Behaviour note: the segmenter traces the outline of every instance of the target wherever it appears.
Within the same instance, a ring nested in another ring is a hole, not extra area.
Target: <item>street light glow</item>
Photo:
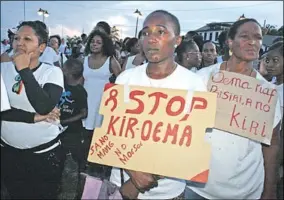
[[[37,15],[41,15],[39,16],[43,15],[43,10],[40,8],[37,13],[39,14]]]
[[[44,23],[44,18],[47,18],[49,16],[49,12],[48,14],[47,10],[44,10],[40,8],[37,13],[39,14],[37,15],[43,16],[43,21]]]
[[[44,17],[48,17],[49,15],[50,14],[46,11],[45,13],[44,11]]]

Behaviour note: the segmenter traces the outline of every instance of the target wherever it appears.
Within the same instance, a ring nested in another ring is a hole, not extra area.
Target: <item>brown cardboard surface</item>
[[[256,141],[270,145],[273,130],[273,126],[275,111],[277,100],[277,92],[274,85],[263,82],[254,78],[236,73],[224,71],[221,70],[212,74],[208,82],[208,90],[217,94],[217,110],[215,122],[215,128],[230,132]]]
[[[165,176],[191,180],[199,182],[207,182],[211,149],[210,145],[205,140],[205,130],[214,126],[216,110],[216,94],[207,92],[189,92],[185,90],[175,90],[167,89],[132,86],[125,87],[121,85],[117,85],[107,84],[102,99],[100,110],[100,114],[104,115],[102,127],[95,129],[89,154],[88,161],[96,163],[155,174]],[[191,112],[187,108],[193,108]]]

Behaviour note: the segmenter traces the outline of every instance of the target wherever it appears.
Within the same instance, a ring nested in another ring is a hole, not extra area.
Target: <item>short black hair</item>
[[[182,54],[191,49],[194,49],[192,48],[196,45],[199,46],[192,40],[188,40],[190,41],[182,41],[180,45],[176,48],[177,57],[179,61],[182,61]]]
[[[81,33],[81,38],[86,37],[88,36],[84,33],[82,35]]]
[[[199,48],[200,52],[202,52],[203,46],[203,37],[200,35],[196,35],[192,37],[194,38],[193,39],[195,43],[196,43]]]
[[[131,48],[135,46],[135,45],[138,41],[138,39],[134,37],[134,38],[129,39],[129,40],[126,45],[126,50],[129,52],[131,52]]]
[[[128,50],[127,49],[127,43],[130,39],[130,37],[127,37],[123,40],[122,45],[122,51]]]
[[[111,33],[111,29],[110,25],[106,22],[105,21],[101,21],[97,23],[96,28],[98,26],[104,29],[104,30],[109,36]]]
[[[64,66],[65,64],[68,71],[73,77],[73,78],[77,80],[83,76],[83,63],[77,59],[73,58],[69,58],[64,64]]]
[[[12,38],[15,34],[16,33],[13,33],[9,28],[7,34],[8,32],[8,37],[10,41]]]
[[[199,34],[195,31],[189,31],[185,34],[187,35],[191,35],[192,37],[197,35]]]
[[[173,23],[174,27],[174,31],[176,36],[179,36],[180,34],[180,24],[178,18],[174,15],[167,11],[163,10],[157,10],[155,11],[154,11],[147,16],[145,20],[145,21],[150,17],[155,14],[158,14],[159,13],[164,15],[168,17],[171,22]]]
[[[239,27],[248,22],[253,22],[257,24],[261,27],[261,26],[258,21],[252,18],[244,18],[246,19],[239,20],[233,23],[233,24],[230,28],[228,34],[228,38],[233,40],[235,37],[239,28]]]
[[[113,43],[110,37],[105,33],[97,30],[93,30],[89,35],[87,39],[87,41],[85,49],[85,55],[89,55],[91,53],[90,48],[90,44],[94,36],[100,36],[102,39],[103,44],[102,49],[102,53],[106,56],[110,57],[115,55],[115,48]]]
[[[280,54],[281,55],[283,56],[283,41],[279,41],[275,43],[268,49],[268,53],[269,51],[278,50]]]
[[[50,39],[55,38],[58,40],[58,45],[60,48],[61,42],[61,37],[58,35],[54,35],[50,36]]]
[[[219,44],[222,49],[224,48],[224,43],[225,45],[227,38],[228,40],[228,32],[229,31],[225,30],[223,31],[222,31],[218,37],[218,40]]]
[[[80,48],[78,46],[74,46],[72,49],[71,58],[75,58],[76,59],[82,54],[84,54],[80,52]]]
[[[138,34],[138,39],[141,39],[142,35],[142,30],[140,30]]]
[[[48,38],[49,33],[47,28],[45,24],[42,22],[37,20],[35,21],[24,21],[20,23],[17,27],[17,30],[24,26],[28,26],[32,28],[35,32],[35,33],[38,38],[39,45],[42,44],[47,44]]]

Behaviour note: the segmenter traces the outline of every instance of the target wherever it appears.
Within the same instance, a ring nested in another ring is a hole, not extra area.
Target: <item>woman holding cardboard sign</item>
[[[273,128],[273,133],[270,147],[263,145],[259,142],[224,131],[213,129],[213,133],[207,133],[207,140],[212,144],[212,149],[209,178],[204,188],[188,185],[186,192],[186,198],[191,199],[254,199],[272,199],[276,198],[276,186],[277,156],[279,149],[279,130],[281,117],[279,103],[279,101],[276,106]],[[260,74],[253,69],[253,61],[257,59],[262,40],[262,36],[261,27],[257,21],[253,19],[244,19],[234,23],[231,28],[228,34],[228,42],[232,55],[227,62],[219,63],[200,70],[197,74],[202,76],[207,85],[212,73],[222,70],[228,71],[250,76],[269,84]]]
[[[148,15],[143,24],[141,43],[147,59],[149,63],[125,71],[119,75],[116,81],[117,84],[143,86],[162,88],[167,88],[188,90],[195,91],[205,91],[206,87],[202,82],[201,78],[196,75],[192,72],[174,62],[174,54],[176,46],[180,44],[181,40],[180,33],[180,25],[178,20],[175,16],[168,12],[163,10],[157,10]],[[113,168],[110,180],[119,186],[121,185],[121,179],[124,178],[121,188],[122,195],[131,199],[135,198],[142,199],[178,199],[184,197],[185,181],[183,180],[171,178],[164,178],[150,174],[136,171],[126,170],[122,173],[119,169]],[[149,161],[145,160],[145,165],[150,165],[153,163],[146,163]]]

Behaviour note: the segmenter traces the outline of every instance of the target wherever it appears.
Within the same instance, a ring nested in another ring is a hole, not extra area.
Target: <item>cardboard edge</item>
[[[208,169],[204,171],[189,179],[190,181],[202,183],[207,183],[209,174],[209,169]]]
[[[105,84],[104,88],[104,92],[113,87],[118,84],[108,83],[106,84]]]

